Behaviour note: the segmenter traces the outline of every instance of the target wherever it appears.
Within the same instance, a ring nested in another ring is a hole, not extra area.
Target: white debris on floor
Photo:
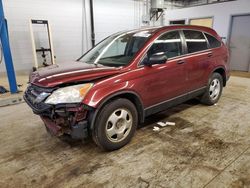
[[[156,123],[160,126],[159,128],[158,126],[154,126],[153,128],[153,131],[160,131],[160,128],[161,127],[171,126],[175,126],[175,122],[170,122],[166,121],[168,122],[158,122]]]
[[[161,126],[162,127],[168,126],[163,122],[158,122],[157,124]]]
[[[162,122],[158,122],[157,124],[161,126],[162,127],[169,126],[167,125],[174,126],[175,126],[175,122],[164,122],[166,123]]]
[[[153,131],[159,131],[161,129],[159,127],[155,126],[153,127]]]

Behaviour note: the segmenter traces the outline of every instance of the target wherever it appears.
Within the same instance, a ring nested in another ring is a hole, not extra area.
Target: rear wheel
[[[127,144],[131,139],[136,129],[138,121],[138,114],[136,109],[133,103],[126,99],[117,99],[107,104],[102,108],[98,114],[97,119],[94,126],[93,134],[93,139],[96,143],[100,147],[105,150],[115,150],[120,148]]]
[[[203,95],[201,99],[201,101],[203,104],[212,105],[216,103],[217,103],[220,98],[223,88],[223,81],[222,76],[218,73],[213,73],[210,79],[209,78],[209,83],[207,89],[206,87],[206,91]]]

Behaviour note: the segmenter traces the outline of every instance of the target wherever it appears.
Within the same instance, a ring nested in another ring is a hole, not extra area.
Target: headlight
[[[93,85],[92,83],[87,83],[89,84],[83,84],[71,86],[66,87],[58,89],[51,94],[46,100],[45,103],[50,104],[68,103],[78,103],[82,101],[86,95]]]

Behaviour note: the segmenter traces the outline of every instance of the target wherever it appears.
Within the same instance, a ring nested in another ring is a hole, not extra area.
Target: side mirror
[[[165,53],[166,52],[161,52],[153,54],[152,54],[147,60],[142,63],[145,65],[150,66],[156,64],[163,64],[167,61],[167,57]]]

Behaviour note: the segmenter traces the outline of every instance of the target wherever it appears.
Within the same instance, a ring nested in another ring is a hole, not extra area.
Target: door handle
[[[211,52],[207,54],[208,57],[212,57],[213,55],[213,53]]]
[[[177,64],[184,64],[186,62],[184,60],[181,60],[177,61]]]

